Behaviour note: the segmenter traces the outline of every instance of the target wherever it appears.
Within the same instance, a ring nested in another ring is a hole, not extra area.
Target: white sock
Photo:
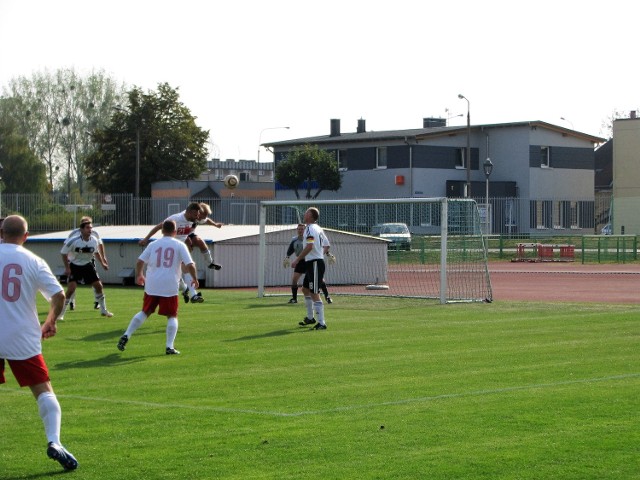
[[[209,264],[213,263],[213,259],[209,250],[207,248],[207,250],[202,252],[202,253]]]
[[[99,296],[95,289],[96,288],[93,288],[94,300],[95,302],[99,302]],[[74,293],[74,299],[75,297],[75,291]]]
[[[145,322],[148,317],[143,311],[140,311],[132,318],[128,327],[125,334],[129,339],[137,329]]]
[[[183,276],[185,282],[188,287],[190,294],[191,297],[196,296],[197,292],[193,286],[192,283],[193,279],[191,275],[189,273],[185,273]]]
[[[44,425],[45,433],[48,442],[53,442],[60,445],[61,413],[61,409],[59,403],[55,394],[51,392],[43,392],[38,396],[37,401],[39,413]]]
[[[167,318],[168,320],[166,331],[166,348],[174,348],[174,342],[177,334],[178,328],[178,321],[176,317]]]
[[[323,325],[325,324],[324,315],[324,305],[322,301],[323,300],[319,300],[312,303],[317,314],[317,320],[319,324]]]
[[[306,318],[310,319],[314,319],[313,312],[313,302],[311,297],[309,296],[305,296],[305,303],[307,311],[307,316]]]
[[[181,277],[179,281],[178,288],[179,286],[179,291],[182,292],[186,289],[187,289],[187,286],[185,282],[182,277]]]
[[[101,311],[101,313],[106,313],[107,311],[106,301],[104,293],[102,294],[96,295],[96,300],[99,304]]]
[[[68,298],[65,302],[61,311],[57,318],[57,320],[63,319],[65,313],[69,305],[69,301]]]

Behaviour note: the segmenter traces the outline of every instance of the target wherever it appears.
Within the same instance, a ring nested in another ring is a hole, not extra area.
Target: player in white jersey
[[[201,210],[197,220],[193,224],[193,231],[187,236],[186,243],[190,250],[195,246],[199,248],[200,251],[208,262],[208,268],[211,269],[220,270],[222,266],[214,262],[212,255],[205,241],[195,233],[195,230],[198,225],[210,225],[220,229],[224,224],[213,220],[214,219],[209,218],[212,212],[210,206],[204,202],[200,202]]]
[[[202,208],[198,202],[192,202],[187,206],[186,210],[180,213],[172,215],[164,220],[173,220],[176,224],[176,239],[184,242],[194,229],[194,223],[199,217]],[[204,300],[201,293],[197,291],[193,284],[194,279],[189,272],[184,272],[183,277],[185,288],[183,295],[186,303],[188,303],[190,299],[192,303],[202,303]],[[146,246],[153,235],[162,229],[164,222],[161,222],[150,230],[147,236],[139,241],[140,246]]]
[[[293,253],[297,257],[305,247],[304,234],[306,228],[306,224],[298,224],[297,229],[297,235],[293,237],[288,247],[283,263],[283,268],[289,268],[290,264],[290,257]],[[296,304],[297,302],[298,282],[300,278],[306,271],[305,261],[301,260],[296,265],[292,274],[291,283],[292,298],[287,302],[290,304]],[[330,296],[325,282],[323,281],[320,287],[328,304],[333,302]],[[328,244],[323,246],[324,250],[327,255],[330,245]]]
[[[78,463],[74,456],[60,444],[61,420],[61,408],[52,387],[47,366],[42,355],[42,340],[52,337],[56,334],[56,318],[63,306],[65,297],[63,288],[54,276],[46,262],[22,246],[28,236],[26,219],[17,215],[10,215],[4,221],[0,231],[3,241],[0,245],[0,289],[2,293],[0,304],[0,384],[5,383],[5,361],[7,362],[20,386],[29,387],[37,402],[39,414],[43,422],[48,443],[47,450],[48,457],[58,461],[66,470],[77,469]],[[36,296],[38,291],[49,300],[49,308],[45,322],[40,326],[36,303]],[[4,448],[12,448],[16,445],[10,441],[5,443]]]
[[[305,246],[302,251],[292,263],[292,267],[296,268],[297,263],[303,260],[305,261],[306,271],[302,289],[305,298],[305,302],[307,310],[307,315],[303,321],[298,323],[303,326],[316,324],[313,328],[317,330],[325,330],[324,305],[321,299],[320,294],[325,269],[324,256],[324,245],[328,244],[323,230],[317,223],[319,216],[319,210],[313,206],[305,211],[304,217],[304,221],[307,226],[304,235]],[[314,310],[317,316],[317,325],[314,315]]]
[[[171,220],[165,220],[162,229],[163,237],[147,246],[138,259],[136,265],[136,277],[138,285],[144,285],[145,290],[142,310],[133,317],[127,329],[116,346],[119,350],[124,351],[126,345],[133,334],[158,307],[158,314],[167,316],[166,341],[166,355],[181,353],[173,347],[178,329],[178,282],[184,266],[193,278],[195,288],[199,287],[197,278],[196,269],[188,248],[184,242],[176,239],[176,223]],[[146,278],[143,272],[146,264]]]
[[[98,247],[101,255],[104,260],[108,266],[108,262],[103,242],[98,232],[94,229],[92,229],[91,235],[95,237],[98,241]],[[74,310],[76,305],[75,298],[75,291],[71,298],[68,298],[67,300],[69,304],[69,310]],[[75,228],[75,229],[71,231],[67,238],[67,240],[79,234],[80,230],[79,228]],[[94,288],[94,310],[99,308],[98,296]],[[92,223],[92,218],[88,216],[83,216],[80,220],[80,225],[84,222],[88,222]]]
[[[92,235],[92,224],[88,220],[80,224],[79,234],[66,241],[60,252],[65,268],[65,274],[68,280],[67,299],[58,320],[63,320],[66,309],[69,305],[69,300],[75,293],[78,283],[91,285],[95,290],[102,316],[107,317],[114,316],[107,309],[103,286],[95,266],[96,256],[104,269],[108,270],[109,266],[100,253],[96,237]]]

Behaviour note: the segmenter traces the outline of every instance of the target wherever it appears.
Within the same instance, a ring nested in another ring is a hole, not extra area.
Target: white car
[[[389,246],[390,249],[396,249],[411,250],[411,235],[408,226],[404,223],[382,223],[384,224],[379,224],[372,227],[372,235],[385,239],[390,241]]]

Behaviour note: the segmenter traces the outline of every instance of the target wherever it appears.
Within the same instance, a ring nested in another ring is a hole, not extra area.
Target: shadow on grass
[[[4,480],[24,480],[44,478],[50,478],[54,477],[58,475],[65,475],[73,471],[69,471],[57,469],[58,470],[46,473],[41,473],[28,475],[16,477],[3,477]]]
[[[229,342],[246,341],[267,338],[282,336],[300,332],[305,331],[305,329],[299,328],[283,330],[277,330],[260,334],[252,335],[241,337],[234,339],[225,340],[225,342]]]
[[[112,366],[138,363],[145,360],[145,357],[124,357],[118,353],[113,353],[101,358],[89,360],[74,361],[59,363],[57,363],[53,366],[57,369],[92,368],[103,366]]]

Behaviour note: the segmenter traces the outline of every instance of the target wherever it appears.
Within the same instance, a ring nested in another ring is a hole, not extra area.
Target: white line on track
[[[214,412],[246,414],[277,417],[298,417],[310,415],[330,414],[362,409],[418,403],[426,403],[439,400],[489,395],[533,389],[540,389],[579,384],[585,384],[621,380],[640,377],[640,373],[583,379],[508,387],[496,389],[472,391],[411,398],[384,402],[349,405],[325,409],[300,411],[287,413],[275,411],[220,407],[201,405],[195,405],[168,403],[147,402],[139,401],[74,395],[56,394],[60,398],[74,399],[92,402],[120,404],[147,407],[160,408],[187,409]],[[4,387],[0,387],[0,393],[5,392],[31,395],[30,391],[16,389],[12,390]]]

